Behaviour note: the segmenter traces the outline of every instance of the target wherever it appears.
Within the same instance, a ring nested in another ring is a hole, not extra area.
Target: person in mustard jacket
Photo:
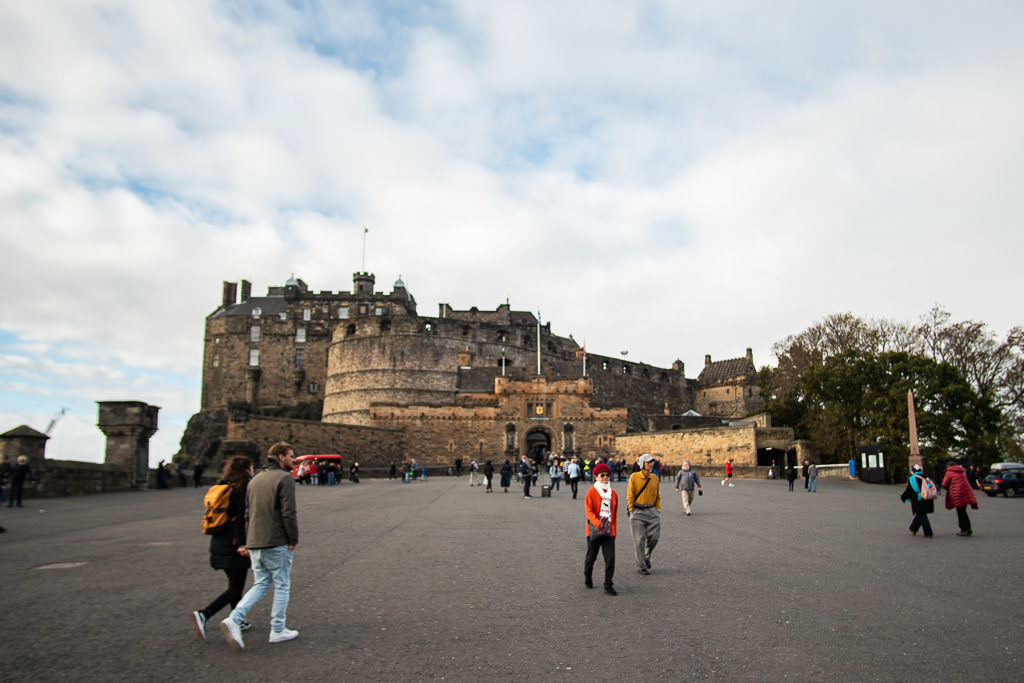
[[[602,552],[605,565],[604,592],[613,596],[617,594],[613,584],[613,578],[615,566],[615,539],[617,532],[617,517],[618,493],[611,488],[611,469],[605,463],[599,463],[593,469],[595,483],[587,492],[585,500],[587,547],[584,568],[585,584],[587,588],[593,588],[592,574],[598,551]]]

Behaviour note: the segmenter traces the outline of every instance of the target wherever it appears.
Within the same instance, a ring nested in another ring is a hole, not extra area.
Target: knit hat
[[[921,465],[916,464],[911,467],[912,472],[921,472],[923,471]]]
[[[654,459],[652,455],[646,453],[639,456],[639,462],[641,465],[647,462],[653,461]]]
[[[592,470],[595,477],[600,474],[603,473],[611,474],[611,470],[609,466],[603,463],[599,463]]]

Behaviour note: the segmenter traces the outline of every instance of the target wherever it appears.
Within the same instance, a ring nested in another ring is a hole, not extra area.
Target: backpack
[[[226,483],[219,483],[210,487],[204,497],[205,511],[202,522],[202,530],[204,534],[211,535],[220,533],[228,529],[232,521],[228,512],[231,494],[233,490],[233,485]]]
[[[920,478],[920,498],[923,500],[932,500],[937,498],[937,488],[934,482],[929,478],[919,474]]]

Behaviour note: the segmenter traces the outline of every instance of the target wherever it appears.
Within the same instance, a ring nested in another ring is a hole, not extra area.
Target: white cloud
[[[1001,332],[1020,321],[1001,293],[1022,289],[1015,254],[1021,252],[1022,90],[1018,84],[1024,53],[1014,31],[1023,10],[1003,4],[832,7],[800,2],[769,6],[588,3],[443,3],[382,12],[374,3],[245,5],[197,1],[168,4],[9,3],[0,9],[0,244],[7,258],[0,274],[0,418],[41,428],[61,404],[75,403],[61,431],[96,449],[95,400],[133,398],[164,406],[156,442],[163,457],[173,452],[188,414],[197,408],[203,320],[220,302],[220,281],[250,279],[257,293],[295,273],[316,289],[350,289],[350,274],[362,267],[362,227],[369,226],[366,263],[384,290],[401,274],[427,316],[438,302],[492,309],[509,297],[514,308],[536,311],[594,351],[664,365],[680,357],[696,377],[706,352],[718,358],[741,356],[748,345],[763,364],[772,343],[835,311],[911,320],[938,301],[960,318],[982,319]]]

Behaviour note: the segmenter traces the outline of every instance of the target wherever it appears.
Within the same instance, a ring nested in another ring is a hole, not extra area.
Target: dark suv
[[[988,496],[995,496],[1001,493],[1006,496],[1013,497],[1019,494],[1024,495],[1024,469],[1013,469],[993,472],[986,476],[982,483],[982,489]]]

